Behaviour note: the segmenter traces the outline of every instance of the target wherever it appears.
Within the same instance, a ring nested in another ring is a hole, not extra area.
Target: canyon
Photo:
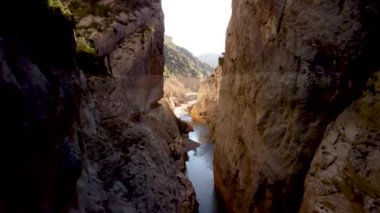
[[[176,74],[184,69],[173,70],[178,64],[165,63],[165,57],[176,56],[175,49],[180,50],[191,58],[191,54],[173,45],[169,37],[164,43],[164,17],[160,0],[2,0],[0,4],[0,90],[2,101],[0,108],[0,164],[3,172],[0,178],[0,212],[198,212],[199,206],[193,186],[185,172],[186,168],[188,133],[193,129],[174,115],[173,108],[186,101],[184,94],[199,89],[198,102],[189,109],[194,121],[208,124],[214,149],[213,170],[215,187],[228,212],[380,212],[380,64],[378,51],[380,47],[380,4],[377,0],[232,0],[232,17],[226,33],[226,50],[213,74],[201,83],[192,83]],[[207,75],[211,68],[203,67],[205,71],[194,69],[186,77],[196,77],[195,82]],[[164,89],[164,78],[172,84]]]
[[[353,1],[297,0],[265,1],[255,0],[239,1],[235,0],[232,5],[233,11],[227,32],[226,47],[218,100],[218,118],[215,122],[214,176],[216,186],[230,212],[379,212],[379,152],[380,148],[379,131],[379,63],[377,51],[379,47],[380,6],[378,1]]]

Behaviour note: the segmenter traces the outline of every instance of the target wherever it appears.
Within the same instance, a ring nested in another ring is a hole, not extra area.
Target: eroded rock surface
[[[110,1],[101,0],[89,1],[64,0],[63,2],[70,8],[72,12],[77,19],[76,36],[85,38],[87,42],[95,48],[99,64],[97,67],[85,66],[81,66],[86,73],[91,73],[107,75],[110,78],[99,77],[99,75],[95,75],[88,76],[89,84],[96,84],[96,87],[100,87],[95,93],[96,98],[103,105],[102,114],[110,114],[105,116],[110,116],[125,113],[127,108],[132,113],[139,111],[143,112],[149,110],[149,108],[162,98],[163,92],[163,74],[162,76],[164,62],[163,53],[163,39],[164,33],[163,18],[163,14],[160,1],[120,1],[116,0]],[[109,95],[102,97],[98,96],[98,91],[102,95],[107,92]],[[103,13],[96,12],[104,9]]]
[[[160,1],[62,1],[18,1],[0,1],[0,90],[4,101],[0,109],[1,157],[2,173],[1,177],[0,212],[194,212],[197,208],[194,191],[187,177],[183,174],[186,149],[184,145],[184,127],[179,124],[167,103],[159,102],[163,94],[163,17]],[[76,10],[69,12],[64,5]],[[76,18],[76,23],[71,14]]]
[[[362,209],[378,209],[376,189],[377,183],[372,181],[379,169],[371,162],[375,157],[378,149],[377,145],[371,146],[373,150],[367,154],[365,142],[371,144],[379,139],[357,139],[353,142],[346,143],[338,141],[337,145],[347,147],[342,150],[335,150],[330,158],[336,157],[350,160],[337,161],[332,166],[342,163],[347,165],[350,173],[360,173],[353,177],[338,170],[335,184],[329,179],[326,183],[322,182],[322,192],[311,193],[322,180],[324,170],[318,169],[321,161],[316,159],[312,170],[306,182],[306,194],[303,198],[303,185],[315,152],[320,144],[332,140],[332,134],[343,134],[334,132],[345,119],[344,127],[354,128],[357,118],[347,118],[351,114],[355,115],[362,110],[355,109],[355,103],[361,105],[362,101],[358,95],[363,89],[370,74],[378,68],[379,28],[379,3],[375,1],[353,1],[297,0],[293,1],[255,0],[241,1],[233,0],[233,13],[228,27],[226,47],[219,101],[219,118],[216,122],[215,136],[216,140],[214,166],[215,183],[229,210],[233,212],[297,212],[303,199],[303,212],[313,211],[312,198],[325,200],[321,197],[327,189],[337,190],[336,197],[331,196],[330,203],[339,206],[341,200],[344,205],[358,206]],[[355,190],[359,191],[359,200],[351,196]],[[331,133],[324,134],[329,125]],[[356,210],[356,206],[343,209]],[[359,131],[370,132],[370,128]],[[365,171],[371,171],[367,174],[360,174]],[[341,153],[346,149],[348,154]],[[354,99],[353,107],[349,107]],[[322,202],[324,206],[332,207]]]
[[[122,2],[116,1],[97,1],[97,6],[108,8],[109,12],[102,14],[92,11],[81,17],[81,6],[73,11],[74,15],[81,18],[78,22],[76,32],[92,44],[96,51],[96,59],[100,62],[99,71],[87,66],[82,66],[87,78],[89,98],[81,105],[82,120],[81,133],[88,155],[88,160],[82,176],[82,185],[78,187],[78,193],[81,199],[89,202],[81,202],[76,211],[98,211],[109,210],[113,212],[119,211],[154,212],[192,212],[196,210],[197,204],[194,191],[191,184],[183,173],[185,164],[186,150],[184,143],[184,138],[177,126],[177,120],[171,111],[167,103],[157,103],[163,97],[163,72],[164,68],[163,45],[163,15],[160,1],[148,1]],[[76,1],[65,1],[71,9]]]
[[[197,102],[191,109],[191,113],[193,120],[198,122],[209,123],[213,123],[213,121],[217,119],[217,106],[219,95],[220,84],[222,71],[222,67],[218,66],[215,70],[214,73],[203,81],[202,82],[198,94]]]
[[[210,129],[210,137],[212,142],[215,142],[215,129],[216,123],[219,119],[218,114],[219,93],[221,81],[222,71],[223,67],[219,65],[214,71],[214,73],[203,81],[202,82],[200,87],[198,96],[197,101],[190,109],[191,116],[194,121],[203,123],[207,123]]]
[[[379,71],[368,80],[367,87],[362,96],[341,113],[335,122],[331,123],[326,132],[324,138],[317,151],[305,182],[305,192],[301,209],[302,212],[379,212],[380,210],[380,148],[380,115],[377,114],[380,112],[380,73]]]
[[[186,156],[186,150],[183,144],[183,138],[178,129],[175,117],[166,103],[165,107],[161,106],[156,108],[134,120],[124,117],[119,117],[102,120],[95,135],[84,137],[88,160],[78,185],[79,206],[73,212],[94,212],[108,210],[112,212],[193,212],[197,207],[194,191],[188,179],[183,173]]]

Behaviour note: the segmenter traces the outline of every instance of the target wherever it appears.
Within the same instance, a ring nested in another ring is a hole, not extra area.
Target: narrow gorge
[[[226,33],[225,52],[215,70],[199,60],[186,49],[176,45],[171,37],[165,35],[164,14],[160,0],[0,0],[0,126],[0,164],[2,171],[0,178],[0,212],[72,213],[112,212],[119,213],[150,212],[154,213],[233,212],[239,213],[278,212],[335,212],[339,213],[380,212],[380,53],[380,1],[373,0],[232,0],[232,13]]]

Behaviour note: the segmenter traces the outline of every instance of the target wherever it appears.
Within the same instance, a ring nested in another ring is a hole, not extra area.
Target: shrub
[[[95,48],[91,47],[88,43],[85,38],[80,36],[81,37],[76,37],[76,40],[77,52],[81,52],[86,53],[92,55],[96,55],[96,51]]]

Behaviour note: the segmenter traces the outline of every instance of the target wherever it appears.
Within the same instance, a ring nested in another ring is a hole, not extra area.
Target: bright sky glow
[[[162,4],[165,16],[165,34],[173,38],[174,43],[191,51],[195,56],[207,53],[216,53],[218,54],[224,52],[225,38],[226,31],[231,12],[231,0],[162,0]]]

